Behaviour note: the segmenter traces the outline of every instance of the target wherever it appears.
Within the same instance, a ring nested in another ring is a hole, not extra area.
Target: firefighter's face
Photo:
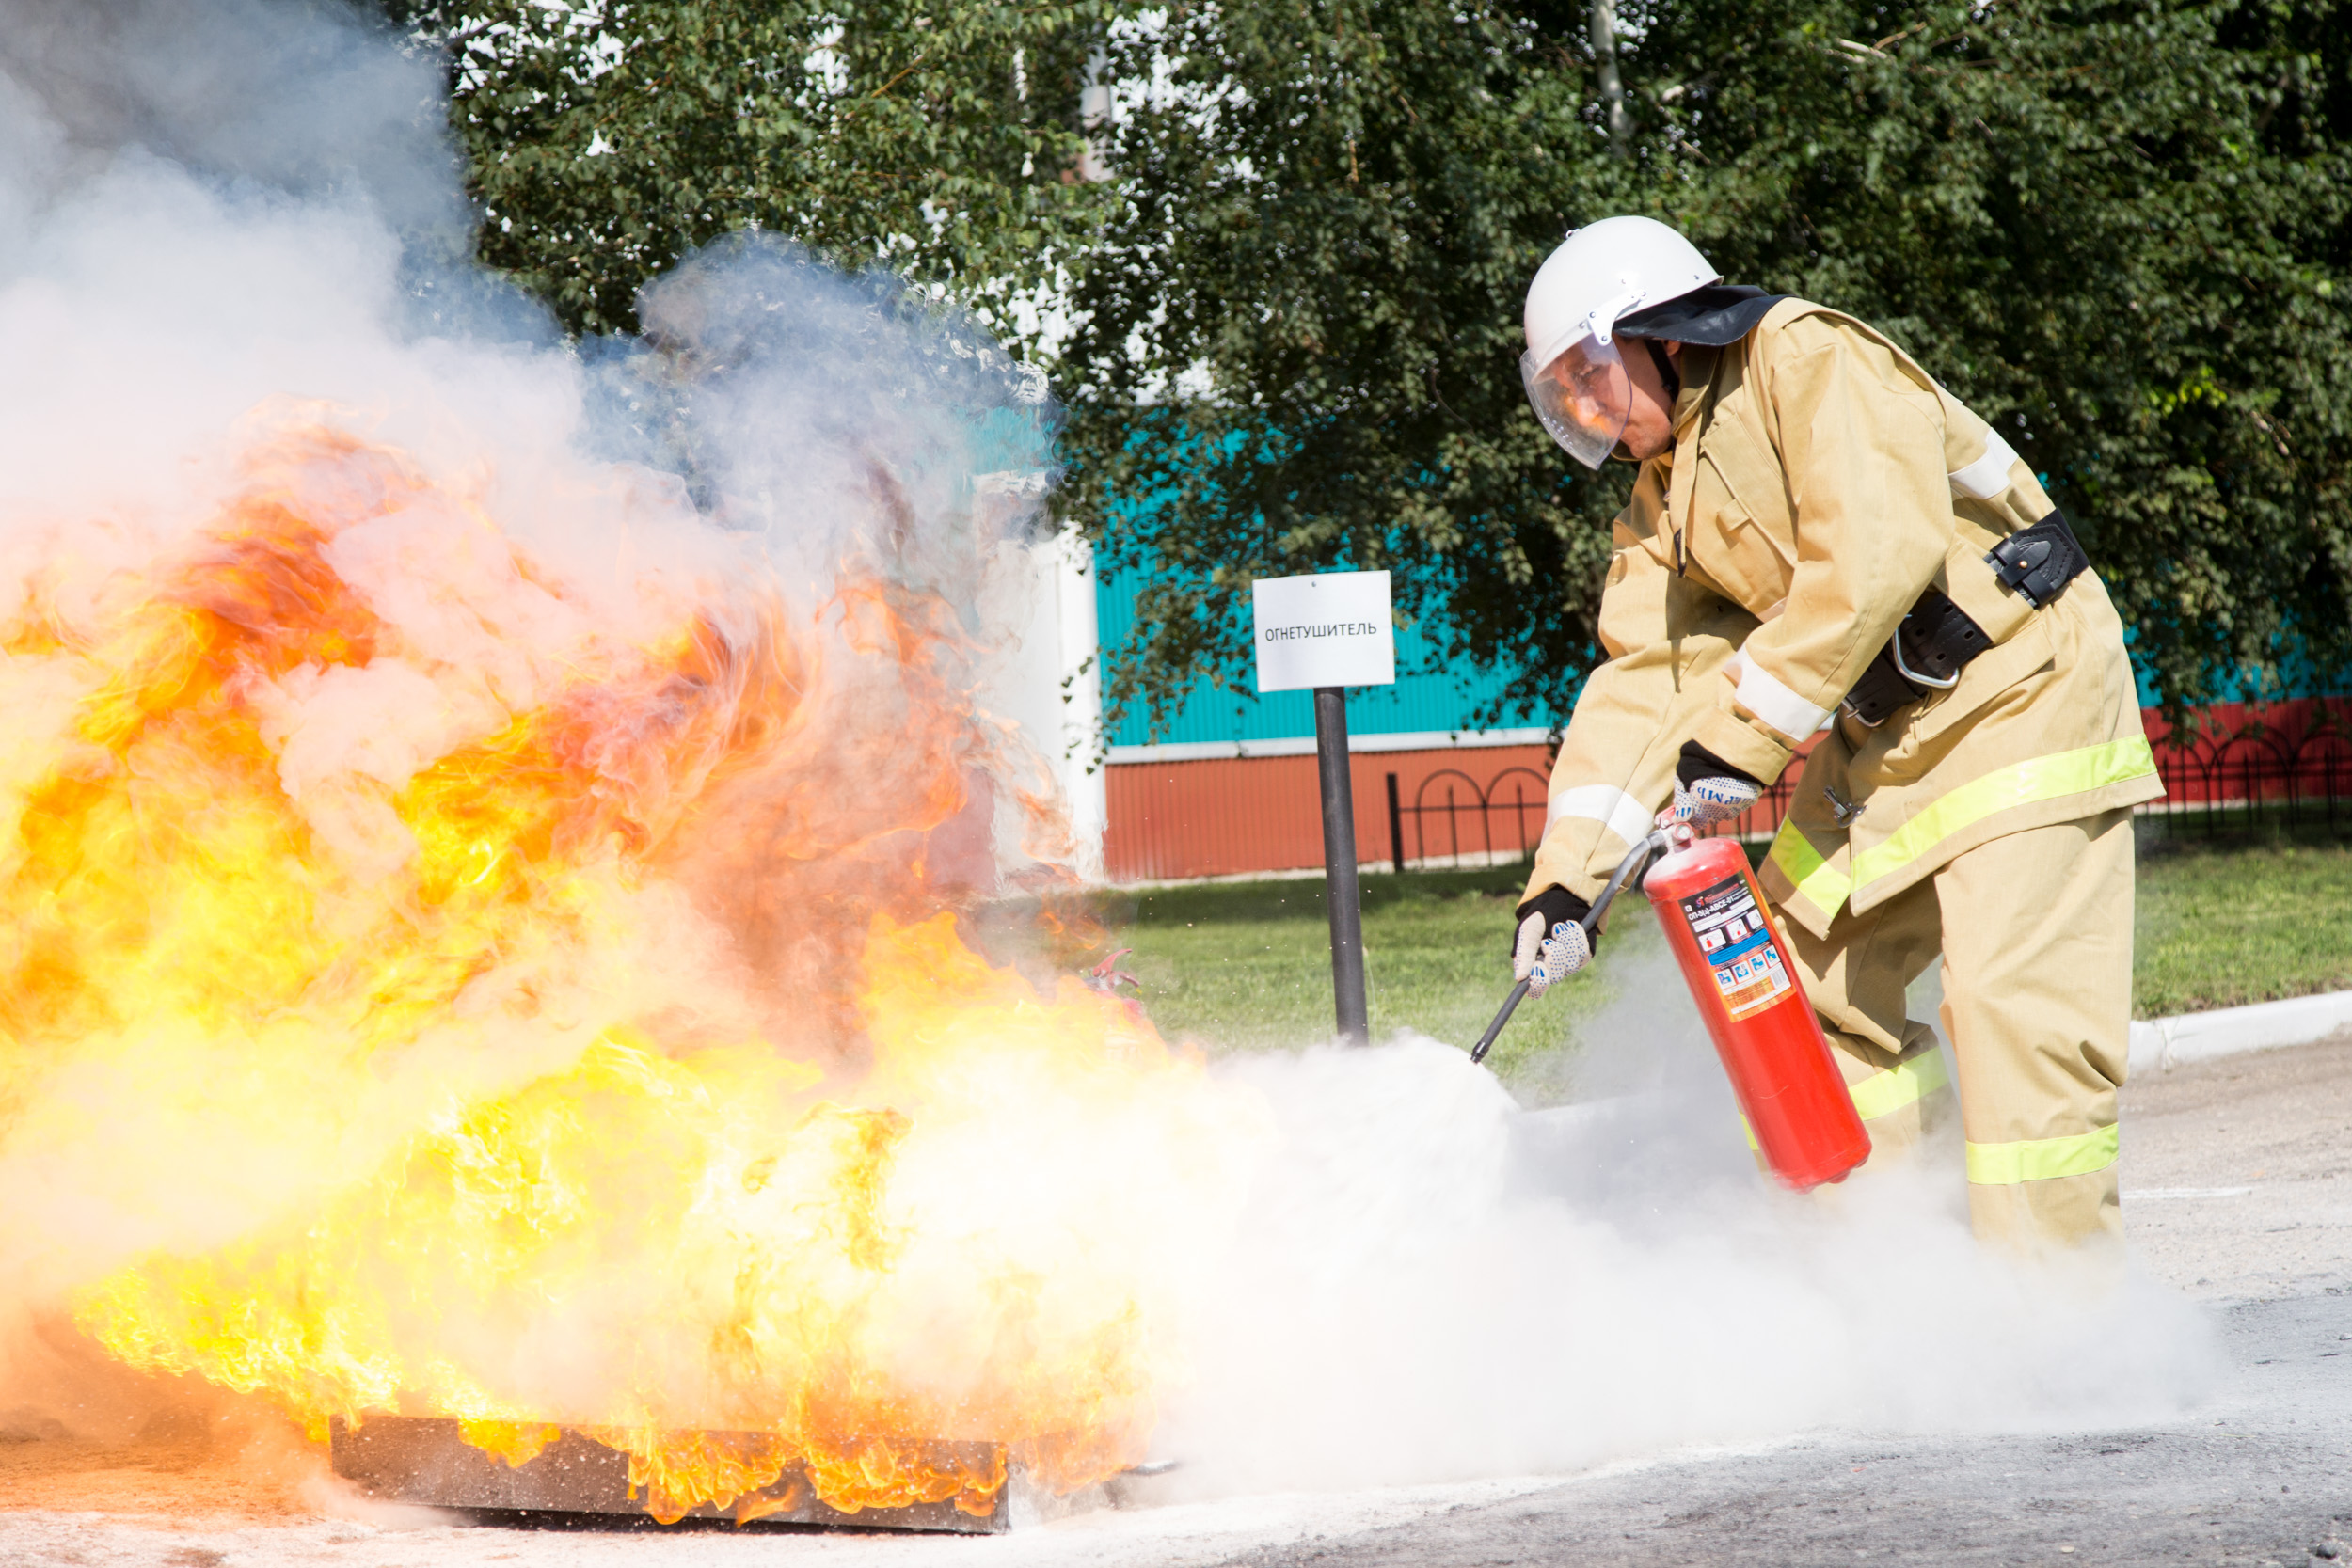
[[[1623,461],[1641,462],[1665,451],[1673,441],[1672,401],[1666,392],[1656,363],[1646,347],[1629,341],[1623,356],[1630,386],[1629,411],[1613,456]],[[1678,363],[1682,344],[1669,341],[1662,345],[1670,360]]]

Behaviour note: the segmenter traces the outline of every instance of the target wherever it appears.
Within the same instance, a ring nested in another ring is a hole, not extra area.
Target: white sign
[[[1395,676],[1390,573],[1377,571],[1325,574],[1253,581],[1257,689],[1261,693],[1311,688],[1394,684]]]

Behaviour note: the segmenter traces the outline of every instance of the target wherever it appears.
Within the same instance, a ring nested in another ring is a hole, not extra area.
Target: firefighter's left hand
[[[1542,996],[1549,986],[1588,965],[1592,957],[1590,940],[1581,924],[1572,921],[1554,924],[1549,936],[1541,935],[1540,916],[1531,915],[1520,929],[1518,950],[1515,955],[1515,980],[1526,980],[1530,998]]]
[[[1752,807],[1760,796],[1760,786],[1751,780],[1716,775],[1701,777],[1687,784],[1677,780],[1672,803],[1657,815],[1656,822],[1661,828],[1680,824],[1702,830],[1733,820]]]
[[[1587,910],[1583,900],[1554,885],[1520,907],[1513,944],[1513,973],[1515,981],[1527,981],[1531,997],[1540,997],[1551,985],[1582,968],[1592,959],[1593,942],[1580,922]]]

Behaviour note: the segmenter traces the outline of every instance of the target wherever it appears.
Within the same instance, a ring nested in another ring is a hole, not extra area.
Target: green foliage
[[[2340,7],[2205,4],[2029,4],[1815,12],[1792,31],[1772,12],[1739,58],[1742,92],[1714,95],[1735,116],[1738,162],[1682,209],[1727,270],[1862,314],[1910,345],[1931,371],[2011,438],[2075,519],[2169,702],[2211,696],[2217,677],[2273,669],[2295,635],[2321,665],[2343,665],[2352,548],[2344,478],[2352,457],[2352,367],[2343,299],[2352,250],[2352,105],[2343,44],[2328,58],[2315,45]]]
[[[1077,112],[1086,61],[1109,8],[1096,0],[1000,6],[862,0],[844,5],[773,0],[389,0],[391,20],[449,55],[454,128],[468,155],[472,193],[482,206],[481,257],[549,303],[574,332],[632,327],[636,289],[702,244],[746,227],[787,235],[850,263],[881,263],[951,293],[1003,329],[1017,329],[1019,304],[1090,230],[1103,189],[1068,177],[1084,143]]]
[[[1506,703],[1564,718],[1588,661],[1608,533],[1630,473],[1584,474],[1549,443],[1523,404],[1515,367],[1524,282],[1566,227],[1638,211],[1681,225],[1730,276],[1851,311],[1894,335],[2025,452],[2074,517],[2169,700],[2182,705],[2296,654],[2335,671],[2351,656],[2352,46],[2344,0],[1626,1],[1618,50],[1631,127],[1621,156],[1603,131],[1584,5],[1537,0],[1045,0],[1004,7],[961,0],[386,0],[397,23],[449,51],[457,130],[485,214],[480,250],[583,332],[629,326],[636,287],[695,246],[743,226],[785,233],[849,263],[901,269],[1046,353],[1073,411],[1071,506],[1112,562],[1148,566],[1136,643],[1109,652],[1113,705],[1146,707],[1243,667],[1244,587],[1252,577],[1343,565],[1385,567],[1447,651],[1514,673]],[[1083,88],[1093,59],[1123,97],[1114,127],[1093,132],[1111,180],[1081,181]]]
[[[1165,89],[1121,117],[1112,156],[1125,193],[1075,290],[1080,326],[1063,353],[1080,516],[1116,519],[1120,499],[1155,498],[1152,523],[1102,529],[1105,560],[1152,568],[1138,609],[1148,638],[1112,667],[1114,705],[1179,698],[1187,674],[1238,668],[1244,649],[1235,610],[1251,578],[1341,564],[1394,571],[1401,610],[1431,618],[1474,656],[1545,655],[1539,707],[1559,708],[1566,672],[1591,641],[1593,603],[1628,475],[1571,476],[1524,404],[1517,372],[1519,302],[1528,277],[1568,223],[1636,204],[1645,176],[1607,156],[1588,116],[1589,83],[1579,53],[1494,8],[1332,0],[1263,0],[1228,8],[1180,5],[1115,63],[1132,80],[1157,69]]]
[[[2346,354],[2352,89],[2337,5],[2010,0],[1976,7],[1710,0],[1627,11],[1621,59],[1636,128],[1629,159],[1612,158],[1596,116],[1582,8],[1463,8],[1407,0],[1261,0],[1225,8],[1176,6],[1156,46],[1174,92],[1122,122],[1114,156],[1128,196],[1079,287],[1086,325],[1067,353],[1085,513],[1103,518],[1109,555],[1156,566],[1110,689],[1122,705],[1179,695],[1188,677],[1241,667],[1239,590],[1251,577],[1343,565],[1390,567],[1409,608],[1436,611],[1454,651],[1518,670],[1514,699],[1563,717],[1588,659],[1606,539],[1627,476],[1584,476],[1551,447],[1520,404],[1514,366],[1523,283],[1562,230],[1616,211],[1645,211],[1685,228],[1732,278],[1805,295],[1877,323],[2010,436],[2074,515],[2169,699],[2184,703],[2293,652],[2341,668],[2347,650],[2345,471],[2352,446],[2352,355]],[[1124,525],[1111,501],[1145,494],[1157,510]]]

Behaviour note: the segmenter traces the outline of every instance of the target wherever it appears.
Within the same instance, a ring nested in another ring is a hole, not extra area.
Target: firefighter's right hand
[[[1586,966],[1591,960],[1594,944],[1581,923],[1589,907],[1584,900],[1555,885],[1520,906],[1513,950],[1514,981],[1526,980],[1530,996],[1540,996],[1551,985]]]
[[[1702,776],[1687,783],[1677,779],[1672,801],[1656,816],[1658,827],[1682,824],[1702,831],[1730,822],[1755,805],[1762,791],[1753,779],[1722,775]]]

